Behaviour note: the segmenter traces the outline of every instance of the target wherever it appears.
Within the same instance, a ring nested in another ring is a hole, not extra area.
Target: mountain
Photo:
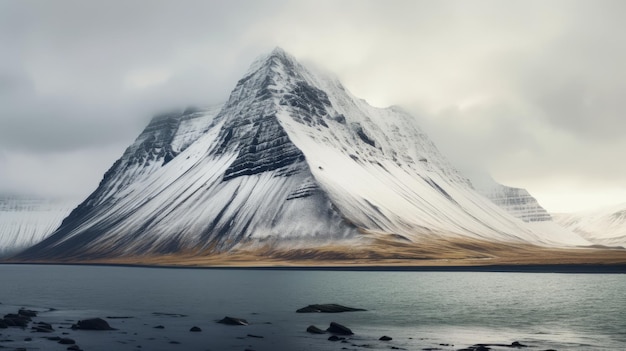
[[[430,238],[455,238],[538,245],[589,245],[585,239],[537,231],[476,192],[468,181],[440,153],[424,132],[418,128],[413,117],[397,107],[375,108],[348,92],[336,78],[305,67],[280,48],[255,61],[233,90],[227,102],[220,107],[175,112],[156,117],[107,172],[97,189],[69,215],[51,236],[17,256],[24,259],[75,259],[177,254],[205,255],[242,250],[286,251],[296,248],[317,249],[331,244],[348,248],[365,247],[382,237],[414,243]]]
[[[0,257],[20,251],[39,242],[48,235],[52,233],[60,224],[64,217],[68,215],[76,203],[72,201],[46,199],[29,196],[24,196],[0,194]]]
[[[554,214],[553,216],[556,222],[580,235],[595,244],[609,246],[620,246],[626,248],[626,203],[623,204],[595,211],[582,212],[570,214]]]
[[[505,210],[512,215],[526,222],[545,222],[553,220],[550,215],[526,189],[511,187],[498,183],[488,175],[483,174],[479,175],[473,173],[470,179],[475,189],[480,193]]]

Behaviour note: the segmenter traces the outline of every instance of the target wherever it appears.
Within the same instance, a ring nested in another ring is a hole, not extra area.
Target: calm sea
[[[56,323],[58,331],[68,328],[72,321],[90,317],[133,317],[107,319],[118,330],[111,332],[70,331],[84,350],[339,350],[388,349],[394,347],[412,350],[432,349],[457,350],[479,343],[510,344],[515,341],[531,346],[533,350],[626,350],[626,274],[491,273],[485,272],[393,272],[208,269],[175,269],[90,266],[0,265],[0,313],[10,313],[22,305],[41,310],[38,320]],[[352,328],[355,336],[343,343],[327,341],[328,335],[314,335],[304,332],[310,324],[325,329],[332,320]],[[0,339],[10,340],[0,346],[66,350],[61,346],[36,339],[27,343],[21,338],[25,332],[12,329],[0,329]],[[367,309],[367,311],[336,314],[297,314],[296,309],[315,303],[335,303]],[[251,325],[243,327],[224,326],[214,321],[227,315],[247,319]],[[202,333],[188,333],[190,326],[202,327]],[[386,342],[377,339],[384,334],[394,339]],[[156,324],[165,326],[162,330],[153,329]],[[495,346],[494,350],[507,348]]]

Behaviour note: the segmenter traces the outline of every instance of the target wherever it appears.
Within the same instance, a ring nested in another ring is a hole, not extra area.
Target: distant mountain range
[[[133,143],[105,174],[97,189],[65,218],[62,224],[44,240],[22,252],[17,258],[30,260],[85,259],[170,255],[204,256],[229,252],[311,252],[328,246],[376,251],[372,244],[382,239],[416,245],[429,240],[460,240],[553,247],[589,246],[590,241],[555,224],[549,215],[527,191],[495,184],[478,189],[447,160],[409,114],[397,107],[375,108],[348,92],[336,78],[303,66],[282,49],[278,48],[255,62],[239,81],[224,105],[172,112],[155,117]]]
[[[77,204],[72,201],[47,199],[31,196],[5,195],[0,194],[0,257],[15,253],[39,242],[59,227],[62,221]]]
[[[610,246],[620,246],[626,248],[626,203],[594,211],[588,211],[570,214],[556,214],[553,216],[556,222],[596,244]]]

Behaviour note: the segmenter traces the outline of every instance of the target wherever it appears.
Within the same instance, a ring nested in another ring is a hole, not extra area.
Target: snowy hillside
[[[245,247],[288,247],[317,246],[325,243],[367,245],[369,238],[393,233],[415,242],[426,237],[465,237],[489,240],[550,245],[589,245],[583,238],[535,230],[474,191],[469,182],[447,162],[427,136],[416,126],[413,118],[399,108],[375,108],[353,96],[334,78],[307,69],[280,48],[253,63],[222,107],[169,114],[155,118],[105,175],[97,190],[70,215],[51,237],[23,253],[20,257],[105,257],[129,255],[174,253],[207,254]]]
[[[0,195],[0,256],[18,251],[28,247],[40,241],[45,237],[50,234],[60,225],[62,220],[67,216],[76,203],[71,201],[47,200],[39,198],[10,195]]]
[[[621,246],[626,248],[626,204],[623,204],[600,210],[570,214],[552,214],[555,221],[567,228],[577,233],[595,244],[610,246]]]

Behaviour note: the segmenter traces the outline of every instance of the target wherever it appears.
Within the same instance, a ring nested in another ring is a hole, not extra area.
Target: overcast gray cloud
[[[0,190],[29,191],[44,194],[85,196],[96,186],[102,174],[156,112],[192,104],[208,104],[223,101],[254,58],[278,45],[302,60],[315,63],[335,73],[353,93],[379,106],[399,104],[411,111],[447,155],[463,169],[487,169],[502,183],[529,188],[549,210],[573,209],[626,200],[626,166],[620,161],[626,148],[626,120],[620,100],[626,88],[625,2],[619,1],[199,1],[0,1],[0,154]]]

